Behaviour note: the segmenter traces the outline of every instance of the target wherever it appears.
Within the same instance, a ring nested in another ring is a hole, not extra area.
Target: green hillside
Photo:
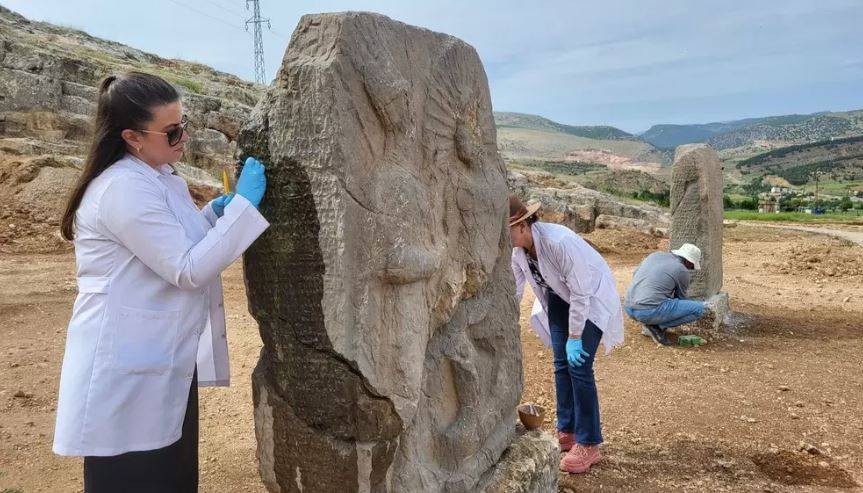
[[[793,185],[804,185],[812,179],[813,173],[818,172],[821,180],[828,182],[851,182],[863,179],[863,136],[846,138],[832,139],[811,143],[784,147],[757,155],[739,162],[736,166],[743,174],[774,175],[784,178]]]
[[[504,112],[494,112],[495,124],[500,128],[504,127],[552,131],[598,140],[641,140],[635,136],[613,126],[572,126],[558,123],[540,116],[520,113]]]
[[[834,137],[849,137],[863,134],[863,109],[844,112],[823,112],[804,115],[797,114],[765,117],[704,124],[680,125],[655,125],[639,136],[659,148],[670,148],[689,143],[705,142],[720,150],[746,146],[758,142],[778,142],[782,145],[808,143],[821,141]]]
[[[508,160],[551,161],[564,161],[569,153],[581,151],[602,151],[610,154],[598,156],[596,161],[586,161],[595,164],[606,165],[617,156],[626,160],[648,163],[667,163],[667,156],[640,139],[614,127],[604,126],[571,126],[558,123],[539,116],[516,113],[495,112],[498,135],[498,147],[503,157]],[[585,161],[579,156],[578,160]]]

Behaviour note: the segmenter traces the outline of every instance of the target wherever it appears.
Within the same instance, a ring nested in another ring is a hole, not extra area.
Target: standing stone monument
[[[249,307],[259,326],[264,346],[252,379],[260,473],[270,492],[379,492],[556,491],[556,440],[534,432],[515,437],[515,410],[523,385],[517,309],[510,265],[505,168],[496,148],[496,135],[486,75],[475,50],[461,40],[366,13],[304,15],[293,35],[277,77],[239,135],[241,153],[258,157],[267,164],[268,189],[260,210],[273,225],[244,256]]]
[[[677,147],[672,168],[670,247],[675,250],[685,243],[692,243],[699,247],[702,253],[701,270],[694,272],[687,296],[694,299],[706,300],[713,312],[712,325],[717,329],[728,312],[728,297],[726,293],[721,293],[723,272],[722,255],[723,227],[723,184],[722,165],[715,150],[705,144],[691,144]]]

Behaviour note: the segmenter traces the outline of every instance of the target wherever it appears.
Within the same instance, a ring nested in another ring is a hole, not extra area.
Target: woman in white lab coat
[[[601,341],[608,352],[623,341],[623,321],[620,300],[616,290],[615,280],[608,265],[595,249],[577,234],[562,225],[538,222],[536,216],[540,207],[538,203],[527,207],[515,196],[511,196],[509,225],[513,248],[512,267],[516,282],[517,297],[520,303],[525,283],[529,282],[544,312],[538,315],[535,307],[531,324],[543,340],[549,342],[552,348],[555,374],[558,439],[561,449],[569,452],[561,459],[560,470],[573,473],[583,473],[602,458],[598,448],[602,441],[598,395],[593,370],[593,362]]]
[[[180,95],[169,83],[154,75],[132,72],[104,79],[100,84],[92,144],[81,176],[70,197],[61,227],[63,237],[74,241],[77,267],[78,292],[68,330],[61,376],[53,450],[59,455],[84,456],[84,488],[87,493],[112,492],[189,492],[198,490],[198,456],[197,385],[228,385],[229,370],[220,274],[269,226],[257,209],[266,188],[263,164],[249,158],[238,181],[236,195],[219,197],[198,211],[184,182],[169,165],[180,160],[188,138]]]

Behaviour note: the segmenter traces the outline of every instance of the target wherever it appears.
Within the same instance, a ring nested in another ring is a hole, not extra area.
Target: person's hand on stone
[[[242,196],[251,202],[254,207],[258,208],[266,190],[266,183],[265,168],[264,164],[252,157],[248,157],[245,162],[236,187],[236,193]]]

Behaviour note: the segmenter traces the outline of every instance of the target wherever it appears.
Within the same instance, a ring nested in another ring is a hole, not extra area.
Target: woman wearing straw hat
[[[576,233],[562,225],[538,222],[536,216],[541,204],[524,205],[516,196],[510,196],[510,231],[513,248],[512,267],[516,282],[518,300],[522,297],[525,281],[529,282],[546,315],[553,353],[557,406],[557,429],[561,450],[569,452],[561,459],[560,470],[572,473],[584,473],[601,458],[599,447],[602,441],[598,395],[593,370],[593,361],[601,341],[607,352],[623,342],[623,322],[620,302],[611,270],[598,252]]]

